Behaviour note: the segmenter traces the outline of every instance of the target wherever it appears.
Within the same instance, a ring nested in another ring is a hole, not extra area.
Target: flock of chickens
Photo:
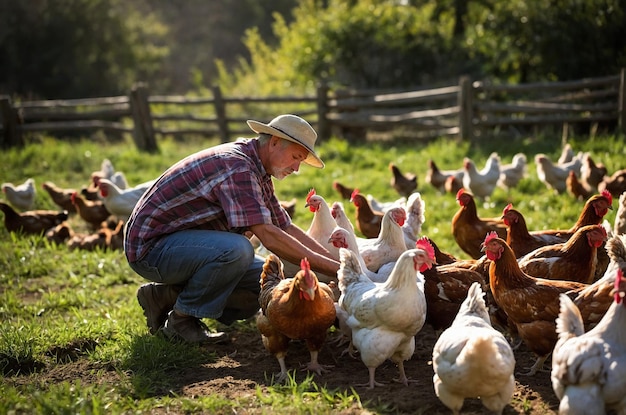
[[[30,178],[18,185],[3,182],[2,190],[8,203],[0,202],[0,208],[4,213],[4,223],[7,230],[24,234],[45,235],[46,239],[55,244],[66,244],[70,250],[78,249],[92,251],[96,249],[104,250],[123,250],[123,226],[140,197],[154,181],[149,181],[133,187],[129,186],[123,173],[115,170],[110,160],[104,159],[101,164],[101,169],[92,173],[89,185],[80,189],[62,188],[49,181],[43,182],[42,187],[60,210],[50,210],[34,209],[37,192],[34,180]],[[80,232],[73,230],[68,220],[72,214],[83,220],[86,230]]]
[[[285,359],[291,339],[304,341],[311,355],[307,369],[320,374],[329,369],[317,359],[333,325],[350,356],[358,356],[368,369],[368,389],[383,385],[376,377],[376,369],[388,359],[398,365],[398,382],[408,385],[411,381],[403,364],[414,355],[416,337],[426,323],[439,334],[432,352],[434,390],[441,401],[456,414],[460,412],[465,398],[480,398],[485,407],[499,414],[510,401],[517,376],[533,376],[552,354],[551,379],[562,413],[601,414],[611,409],[626,415],[626,334],[625,325],[626,265],[626,169],[608,176],[605,166],[595,163],[588,153],[575,155],[567,145],[558,162],[552,162],[543,154],[535,157],[539,179],[556,192],[567,192],[586,201],[577,221],[570,229],[529,231],[522,213],[509,204],[498,218],[479,218],[474,198],[488,199],[497,185],[510,190],[526,175],[526,155],[515,155],[510,165],[503,165],[495,152],[480,171],[468,157],[458,171],[441,171],[432,160],[425,181],[442,192],[453,192],[460,207],[451,220],[452,236],[469,259],[460,259],[440,250],[435,241],[421,234],[426,204],[417,190],[417,175],[403,173],[391,163],[391,184],[402,198],[387,204],[335,182],[334,189],[356,207],[354,221],[349,220],[340,200],[330,204],[312,189],[304,205],[314,213],[307,234],[327,248],[342,264],[336,276],[316,275],[304,257],[300,264],[290,264],[257,246],[257,252],[267,257],[261,278],[260,309],[256,322],[266,350],[277,358],[280,366],[279,381],[288,377]],[[106,159],[99,172],[93,172],[91,185],[81,190],[60,189],[48,181],[42,186],[63,211],[30,211],[36,192],[32,179],[20,186],[2,185],[8,203],[0,202],[8,231],[45,234],[48,239],[74,247],[98,246],[102,249],[121,249],[121,225],[151,181],[130,188]],[[78,214],[104,242],[89,243],[66,225],[69,213]],[[514,372],[516,364],[514,350],[522,341],[537,357],[535,364],[522,374]],[[619,201],[614,225],[603,219],[616,197]]]

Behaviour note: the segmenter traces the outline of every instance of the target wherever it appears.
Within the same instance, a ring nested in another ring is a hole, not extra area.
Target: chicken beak
[[[310,301],[313,301],[315,298],[315,287],[311,287],[304,290],[304,291],[306,294],[308,298],[306,298]]]

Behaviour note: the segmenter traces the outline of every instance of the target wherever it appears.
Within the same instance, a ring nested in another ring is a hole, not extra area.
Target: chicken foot
[[[533,376],[539,371],[548,371],[543,366],[545,362],[550,354],[543,356],[538,356],[538,357],[535,363],[530,367],[528,372],[520,373],[515,374],[518,376]]]
[[[417,380],[409,379],[406,375],[403,363],[401,360],[397,365],[398,366],[399,374],[399,378],[395,379],[394,377],[393,382],[401,383],[407,386],[411,383],[419,383],[419,381]]]
[[[317,373],[318,375],[322,375],[323,372],[328,372],[330,368],[335,367],[332,365],[323,365],[319,364],[318,359],[318,351],[310,351],[311,360],[305,367],[303,370],[307,370],[308,371]]]

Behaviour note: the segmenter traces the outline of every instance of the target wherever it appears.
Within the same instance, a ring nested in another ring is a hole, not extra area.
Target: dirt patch
[[[232,329],[229,333],[231,337],[230,344],[206,346],[219,357],[213,363],[181,369],[171,374],[172,382],[169,387],[179,395],[189,398],[217,394],[228,399],[253,398],[258,387],[263,391],[269,386],[272,375],[280,372],[277,360],[268,354],[263,347],[259,334],[253,331]],[[363,409],[355,407],[345,413],[381,412],[379,408],[385,408],[384,413],[407,414],[449,414],[450,412],[435,395],[432,382],[433,371],[430,363],[432,350],[436,339],[434,331],[426,325],[418,335],[415,354],[405,365],[407,376],[416,382],[407,387],[390,381],[398,376],[397,367],[389,360],[376,370],[376,380],[390,383],[372,390],[360,386],[354,387],[360,398]],[[319,354],[320,363],[334,366],[321,376],[314,375],[314,381],[330,390],[352,394],[349,387],[368,382],[368,370],[361,361],[341,354],[345,347],[333,345],[332,336]],[[504,414],[555,414],[559,404],[551,386],[549,372],[540,372],[533,377],[517,377],[515,392],[510,404],[504,409]],[[30,376],[11,378],[10,383],[19,384],[43,381],[52,383],[79,380],[84,384],[115,384],[120,382],[120,373],[102,368],[96,371],[84,358],[76,361],[59,365]],[[296,369],[308,362],[309,354],[303,342],[291,342],[286,362],[289,369]],[[534,362],[534,356],[522,345],[515,353],[518,371],[528,367]],[[478,399],[466,399],[462,413],[467,414],[483,414],[487,412]],[[303,380],[308,372],[298,371],[295,379]],[[246,413],[255,413],[253,408]]]

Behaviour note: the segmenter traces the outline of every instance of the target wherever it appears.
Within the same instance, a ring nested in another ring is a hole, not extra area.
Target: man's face
[[[270,144],[270,164],[269,173],[278,180],[281,180],[294,172],[298,172],[301,163],[305,160],[308,155],[308,151],[302,146],[287,140],[284,140],[278,137],[272,137]]]

